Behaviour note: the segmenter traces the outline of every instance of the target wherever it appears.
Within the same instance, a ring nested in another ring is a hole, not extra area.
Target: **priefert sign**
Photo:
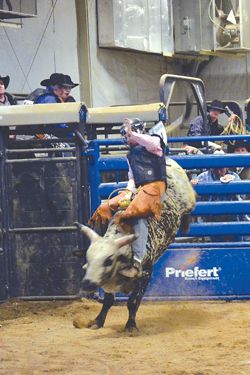
[[[209,269],[201,268],[197,266],[192,269],[189,269],[183,270],[172,267],[166,267],[165,270],[165,274],[166,278],[183,278],[186,280],[219,280],[219,272],[221,271],[221,267],[214,267]]]

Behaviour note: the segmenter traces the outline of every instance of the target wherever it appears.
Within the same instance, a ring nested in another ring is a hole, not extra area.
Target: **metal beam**
[[[219,155],[195,155],[186,157],[186,155],[182,156],[172,156],[171,158],[179,164],[185,169],[194,169],[192,168],[201,169],[213,168],[234,167],[246,167],[250,166],[250,154],[244,154],[244,156],[241,154]]]
[[[89,119],[88,117],[87,123],[95,125],[96,124],[98,125],[103,124],[108,125],[121,124],[125,118],[138,117],[142,120],[148,122],[154,122],[159,121],[159,113],[160,107],[163,103],[150,103],[152,104],[140,105],[130,105],[122,106],[106,107],[88,108],[89,115]]]
[[[194,186],[196,192],[200,195],[216,195],[237,194],[249,194],[250,188],[250,181],[238,181],[234,182],[231,182],[227,184],[224,184],[220,182],[216,182],[204,183],[198,184]]]
[[[231,182],[228,184],[223,184],[220,182],[204,183],[194,186],[196,192],[200,195],[211,195],[242,194],[248,194],[250,190],[250,181],[239,181],[235,182]],[[99,193],[102,199],[106,199],[113,190],[123,188],[127,186],[127,182],[121,182],[119,183],[104,183],[100,184],[99,189]],[[229,202],[234,205],[240,202]],[[248,203],[247,201],[243,201],[244,203]],[[217,202],[212,202],[215,203]]]
[[[184,243],[175,243],[171,244],[168,248],[168,250],[179,249],[177,250],[186,249],[196,249],[201,250],[206,249],[213,250],[218,248],[219,249],[230,249],[230,250],[242,248],[246,249],[250,251],[250,242],[247,242],[243,241],[241,242],[208,242],[204,243],[204,242]]]
[[[248,134],[246,135],[229,135],[209,136],[198,136],[186,137],[188,136],[182,137],[172,137],[168,139],[168,143],[180,143],[178,142],[189,143],[207,141],[213,141],[211,142],[221,141],[240,140],[245,140],[250,142],[250,135]]]
[[[43,124],[73,123],[79,123],[81,119],[82,110],[86,112],[86,108],[84,104],[80,102],[76,102],[74,103],[61,103],[59,106],[58,103],[52,104],[21,105],[13,106],[2,106],[0,116],[0,127],[5,126],[31,126]]]
[[[236,215],[239,214],[250,214],[250,201],[226,201],[224,202],[197,202],[195,208],[192,212],[192,215],[198,216],[203,215],[221,215],[232,214]]]
[[[122,170],[128,170],[128,165],[126,157],[113,157],[115,158],[109,157],[101,157],[99,160],[99,170],[102,171],[110,171],[115,170],[113,171]]]
[[[189,231],[186,236],[195,237],[218,236],[229,236],[233,235],[235,236],[250,235],[250,222],[218,222],[212,223],[208,222],[210,223],[195,224],[191,224],[190,227]],[[179,236],[182,236],[181,233],[178,233]]]
[[[91,74],[91,61],[89,41],[89,28],[88,5],[88,0],[75,0],[76,13],[77,25],[77,40],[78,60],[80,79],[80,90],[81,100],[84,100],[89,107],[93,105],[92,91]]]

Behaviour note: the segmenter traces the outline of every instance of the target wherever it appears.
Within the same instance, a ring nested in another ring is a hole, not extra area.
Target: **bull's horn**
[[[115,242],[118,248],[120,248],[126,245],[129,245],[130,244],[138,238],[138,235],[134,234],[129,234],[131,235],[126,235],[120,238],[115,240]]]
[[[80,231],[84,233],[90,240],[92,242],[96,240],[100,237],[95,231],[88,227],[77,222],[75,222],[74,225],[76,225]]]
[[[88,263],[85,263],[82,267],[82,269],[86,271],[88,266]]]

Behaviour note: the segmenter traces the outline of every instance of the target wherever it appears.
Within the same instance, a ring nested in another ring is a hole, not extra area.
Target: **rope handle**
[[[115,212],[118,210],[116,210],[111,207],[109,201],[110,203],[110,200],[116,192],[120,192],[128,190],[127,188],[118,188],[114,190],[110,193],[110,194],[107,201],[109,207],[111,211]]]

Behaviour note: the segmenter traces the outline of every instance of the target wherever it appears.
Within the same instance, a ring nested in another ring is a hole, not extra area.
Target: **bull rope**
[[[109,194],[109,196],[107,200],[108,205],[111,211],[116,212],[117,210],[118,209],[114,209],[111,207],[109,201],[110,203],[110,200],[117,191],[118,193],[122,191],[126,191],[128,189],[126,188],[118,188],[114,190]]]

